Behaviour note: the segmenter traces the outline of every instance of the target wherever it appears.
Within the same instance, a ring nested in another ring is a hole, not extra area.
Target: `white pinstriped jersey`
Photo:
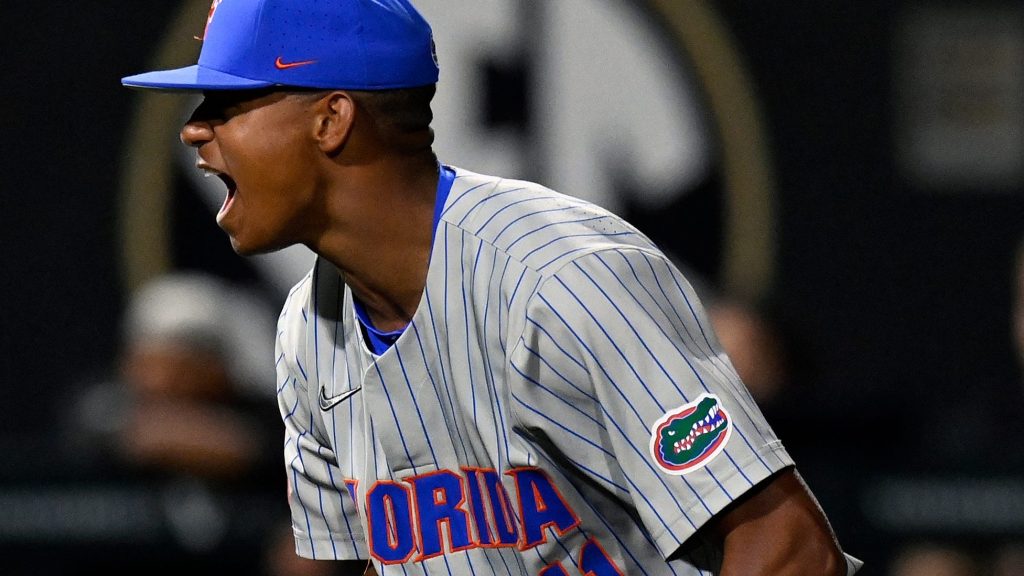
[[[373,559],[379,574],[530,575],[709,574],[691,559],[665,560],[714,514],[759,481],[792,463],[722,352],[690,285],[652,242],[624,221],[600,208],[531,183],[458,172],[435,235],[425,292],[410,324],[392,348],[378,357],[368,350],[353,310],[351,294],[334,267],[321,258],[290,294],[280,319],[277,352],[279,402],[286,427],[285,450],[293,524],[299,554],[312,558]]]

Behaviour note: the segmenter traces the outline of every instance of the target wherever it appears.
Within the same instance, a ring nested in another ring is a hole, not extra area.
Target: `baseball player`
[[[432,146],[430,102],[439,76],[430,27],[407,0],[214,0],[198,65],[128,77],[122,83],[137,88],[204,91],[205,99],[181,131],[182,142],[197,149],[197,167],[224,180],[228,192],[217,219],[241,255],[303,243],[319,255],[312,270],[290,293],[280,317],[277,340],[278,399],[286,431],[284,448],[297,552],[308,558],[353,561],[353,569],[379,574],[530,575],[846,574],[857,564],[841,552],[828,523],[722,351],[692,288],[656,246],[634,227],[597,206],[531,183],[483,175],[437,162]]]

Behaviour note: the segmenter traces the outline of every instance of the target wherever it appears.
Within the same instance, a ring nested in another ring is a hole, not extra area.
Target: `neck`
[[[355,295],[362,303],[375,326],[386,331],[398,329],[408,324],[418,307],[425,285],[432,244],[432,226],[438,177],[436,165],[430,162],[412,161],[406,157],[384,157],[369,165],[334,167],[334,178],[325,183],[324,208],[325,221],[316,227],[318,233],[308,245],[312,250],[337,266]]]

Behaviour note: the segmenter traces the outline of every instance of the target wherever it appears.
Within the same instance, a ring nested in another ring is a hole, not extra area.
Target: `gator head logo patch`
[[[701,468],[723,450],[731,434],[732,426],[731,419],[717,396],[710,394],[703,394],[694,401],[667,413],[653,424],[650,447],[652,455],[660,468],[669,474],[682,475]]]

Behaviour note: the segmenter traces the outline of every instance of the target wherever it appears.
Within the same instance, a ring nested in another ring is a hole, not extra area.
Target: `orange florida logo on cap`
[[[214,18],[214,16],[218,6],[220,5],[223,0],[212,0],[202,37],[195,37],[196,39],[201,41],[205,40],[209,27]]]

